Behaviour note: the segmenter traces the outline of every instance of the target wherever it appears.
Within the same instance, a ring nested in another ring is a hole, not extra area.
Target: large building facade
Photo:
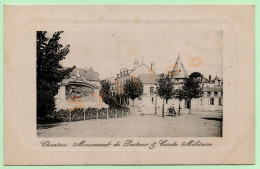
[[[118,102],[123,105],[137,106],[146,109],[155,110],[162,107],[163,100],[155,94],[157,83],[158,78],[159,80],[159,74],[156,74],[155,69],[155,64],[151,62],[151,66],[149,67],[143,63],[139,65],[139,61],[134,61],[134,69],[130,69],[125,68],[121,69],[115,80],[111,82],[111,92],[112,96],[115,96]],[[176,108],[180,105],[181,109],[188,109],[213,110],[223,110],[223,81],[216,76],[213,80],[210,75],[208,78],[203,77],[202,81],[203,91],[203,96],[199,98],[193,99],[191,101],[187,100],[180,101],[176,99],[170,99],[165,105],[166,108],[173,106]],[[143,89],[143,95],[135,100],[128,99],[124,94],[123,87],[126,80],[130,80],[132,76],[140,79],[144,85]],[[181,89],[186,78],[188,78],[187,72],[181,61],[179,55],[170,73],[172,77],[172,81],[174,85],[174,89]]]

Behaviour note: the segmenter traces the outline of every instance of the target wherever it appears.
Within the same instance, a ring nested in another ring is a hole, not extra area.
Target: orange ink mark
[[[150,78],[150,79],[155,82],[156,80],[155,76],[152,70],[150,69],[148,70]]]
[[[137,89],[138,87],[139,89],[139,84],[137,79],[134,73],[133,75],[132,73],[131,77],[134,82],[134,83]]]
[[[93,96],[93,97],[98,99],[99,101],[99,105],[102,105],[103,103],[103,101],[101,97],[100,96],[100,95],[93,93],[89,94],[92,96]]]
[[[168,75],[172,76],[177,74],[181,71],[180,70],[174,71],[172,70],[176,67],[177,69],[177,65],[171,65],[167,67],[166,71],[166,75]]]
[[[79,109],[84,107],[85,102],[82,100],[74,100],[80,98],[80,96],[73,96],[69,98],[66,102],[66,104],[71,105],[79,104],[75,107],[69,108],[68,109],[68,110],[72,110],[71,111]]]
[[[118,89],[118,92],[119,94],[123,94],[123,89],[122,85],[119,80],[116,80],[116,85]]]
[[[202,63],[202,59],[199,57],[193,57],[195,58],[191,58],[189,61],[189,66],[192,67],[199,67]]]
[[[104,100],[106,92],[106,89],[103,89],[101,93],[102,100]]]

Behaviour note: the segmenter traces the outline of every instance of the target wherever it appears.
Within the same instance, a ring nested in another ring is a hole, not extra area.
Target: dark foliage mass
[[[109,108],[120,108],[121,106],[121,105],[117,103],[116,99],[113,97],[112,96],[110,90],[110,81],[104,80],[106,81],[101,81],[101,87],[102,85],[100,92],[100,96],[101,96],[103,101],[108,105],[109,105]]]
[[[190,75],[189,74],[189,78],[185,79],[185,81],[183,85],[183,89],[186,94],[186,99],[190,101],[190,104],[192,100],[192,99],[197,98],[198,98],[202,97],[203,91],[202,93],[203,88],[202,81],[202,75],[200,73],[196,72],[195,72]],[[191,113],[191,104],[190,105],[190,112],[188,113]]]
[[[55,32],[50,39],[46,37],[46,31],[37,31],[37,121],[44,121],[49,116],[53,114],[55,106],[54,96],[58,93],[59,84],[64,78],[64,77],[69,75],[71,71],[75,68],[75,66],[71,68],[64,68],[60,65],[60,61],[64,59],[69,52],[69,44],[65,47],[61,44],[59,44],[60,36],[63,31]]]
[[[140,79],[136,78],[135,79],[131,78],[130,80],[126,80],[126,82],[123,87],[124,91],[124,93],[127,97],[132,99],[133,101],[137,98],[141,96],[142,96],[143,92],[143,84]]]

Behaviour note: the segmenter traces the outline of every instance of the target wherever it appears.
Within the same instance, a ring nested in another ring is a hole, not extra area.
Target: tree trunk
[[[133,110],[133,112],[135,112],[134,101],[134,99],[132,99],[133,101],[133,106],[132,104]]]
[[[155,114],[157,114],[157,96],[155,96]]]
[[[178,115],[180,115],[180,105],[181,101],[179,101],[179,104]]]
[[[163,99],[162,112],[162,117],[164,117],[164,99]]]
[[[189,101],[190,107],[189,114],[191,114],[191,100]]]

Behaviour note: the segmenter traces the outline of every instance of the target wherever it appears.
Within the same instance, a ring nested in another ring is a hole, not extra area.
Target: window
[[[154,93],[154,87],[150,87],[150,93]]]
[[[214,98],[211,98],[210,101],[210,105],[214,105]]]
[[[153,96],[151,99],[152,103],[153,105],[154,103],[153,104],[154,99]]]
[[[223,96],[223,92],[221,92],[221,96]]]
[[[211,92],[207,92],[208,96],[212,95],[211,94]]]
[[[217,96],[218,92],[214,92],[214,96]]]
[[[219,99],[219,105],[223,105],[221,103],[222,99],[220,97]]]

